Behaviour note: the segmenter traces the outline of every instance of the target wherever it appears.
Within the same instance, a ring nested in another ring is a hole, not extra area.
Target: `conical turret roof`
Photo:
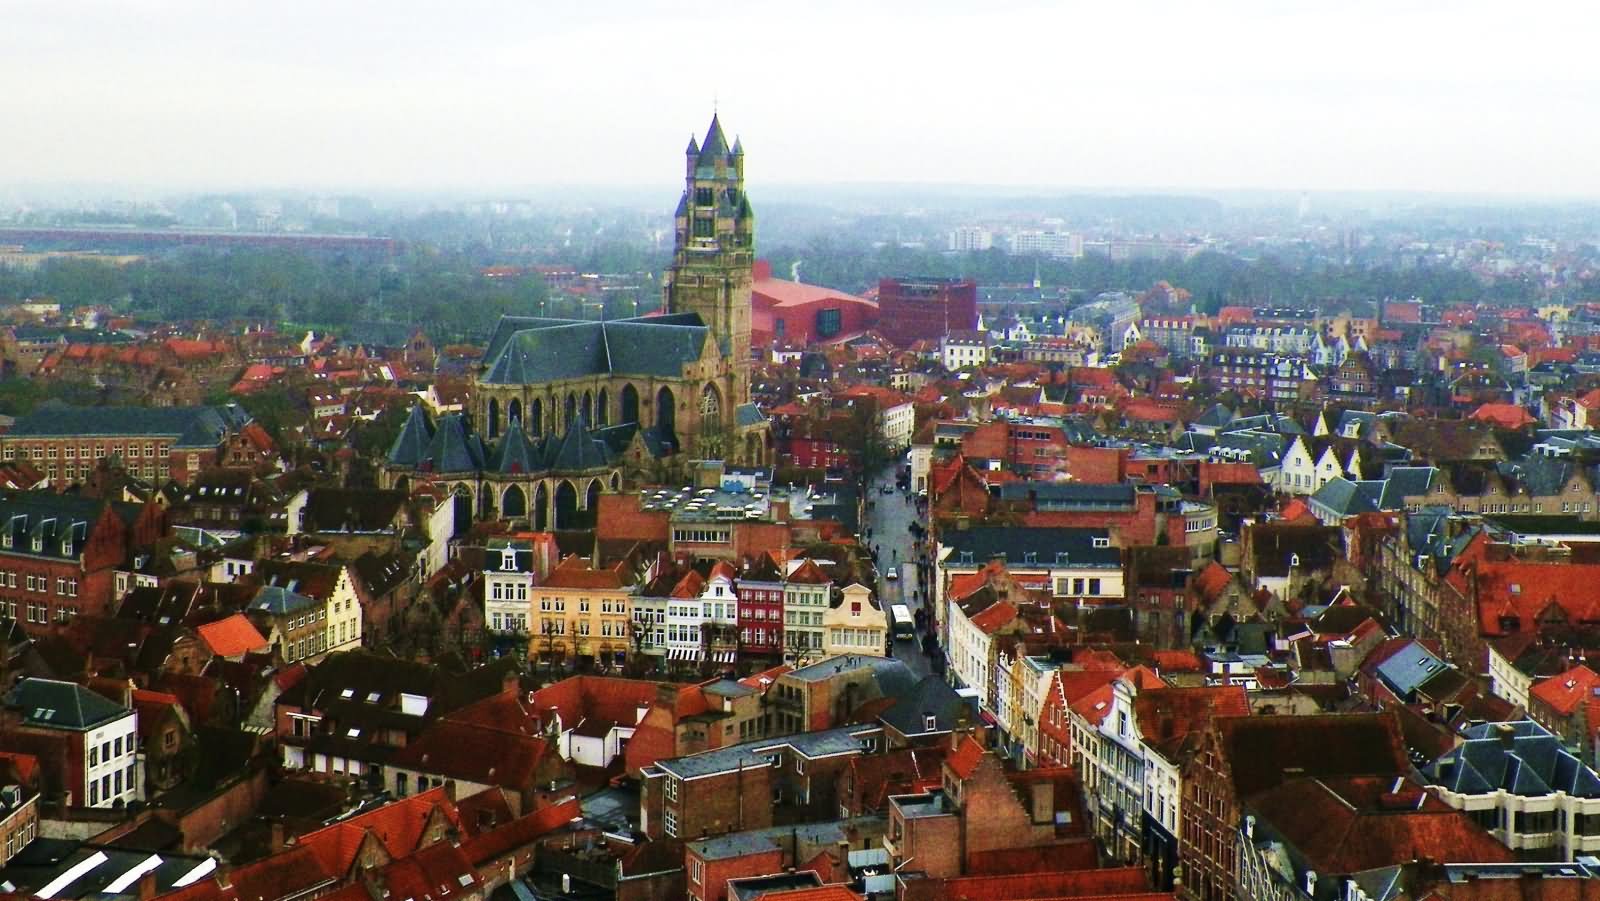
[[[588,428],[584,414],[580,411],[562,437],[546,449],[546,463],[549,469],[565,472],[586,470],[606,466],[610,461],[606,446],[594,437]]]
[[[482,470],[485,461],[481,442],[467,428],[463,417],[459,414],[449,414],[441,417],[424,458],[434,472],[463,472]]]
[[[414,466],[423,459],[432,440],[434,429],[420,405],[413,404],[402,429],[390,449],[387,458],[389,463],[401,466]]]
[[[728,146],[718,119],[715,113],[701,147],[703,153],[713,154],[724,154],[728,152]]]
[[[691,134],[686,150],[686,155],[697,155],[699,152],[699,148],[694,137]]]
[[[519,423],[515,423],[507,432],[496,449],[490,468],[494,471],[507,474],[528,473],[538,470],[539,452],[533,441],[529,439]]]

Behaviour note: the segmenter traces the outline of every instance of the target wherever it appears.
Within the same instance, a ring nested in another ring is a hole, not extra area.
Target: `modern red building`
[[[765,348],[777,340],[804,345],[832,341],[857,334],[878,324],[878,305],[870,300],[827,288],[774,278],[770,261],[756,261],[753,270],[752,301],[752,345]]]
[[[978,322],[976,281],[969,279],[920,278],[882,278],[878,287],[879,331],[889,340],[902,348],[920,340],[937,341],[951,331],[971,331],[976,329]]]

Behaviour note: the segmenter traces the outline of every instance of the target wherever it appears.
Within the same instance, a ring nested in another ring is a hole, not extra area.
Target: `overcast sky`
[[[152,187],[467,188],[492,190],[551,184],[654,184],[681,178],[681,151],[691,132],[703,132],[715,99],[727,129],[744,137],[752,183],[913,182],[1125,188],[1385,189],[1600,197],[1600,72],[1591,47],[1600,19],[1592,4],[1250,0],[1016,3],[982,0],[736,2],[555,0],[338,2],[334,0],[0,0],[0,183],[114,183]]]

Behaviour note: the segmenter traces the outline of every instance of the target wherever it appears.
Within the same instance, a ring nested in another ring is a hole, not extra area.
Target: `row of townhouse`
[[[539,579],[535,553],[527,541],[499,541],[486,557],[485,616],[489,628],[500,635],[526,637],[530,658],[554,661],[586,656],[605,666],[622,666],[635,654],[672,664],[731,663],[741,656],[802,664],[839,653],[884,655],[889,620],[869,588],[851,582],[840,586],[815,558],[784,559],[763,553],[742,569],[725,560],[682,563],[663,558],[645,567],[628,558],[602,567],[581,556],[567,556]]]

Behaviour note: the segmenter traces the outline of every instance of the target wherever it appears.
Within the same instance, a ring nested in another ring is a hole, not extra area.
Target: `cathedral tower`
[[[675,255],[663,283],[665,306],[670,313],[697,313],[713,334],[724,362],[719,412],[731,428],[734,408],[749,401],[752,271],[754,256],[754,215],[744,191],[744,150],[737,139],[730,149],[715,114],[703,141],[698,147],[692,136],[686,152],[686,186],[675,213]]]

